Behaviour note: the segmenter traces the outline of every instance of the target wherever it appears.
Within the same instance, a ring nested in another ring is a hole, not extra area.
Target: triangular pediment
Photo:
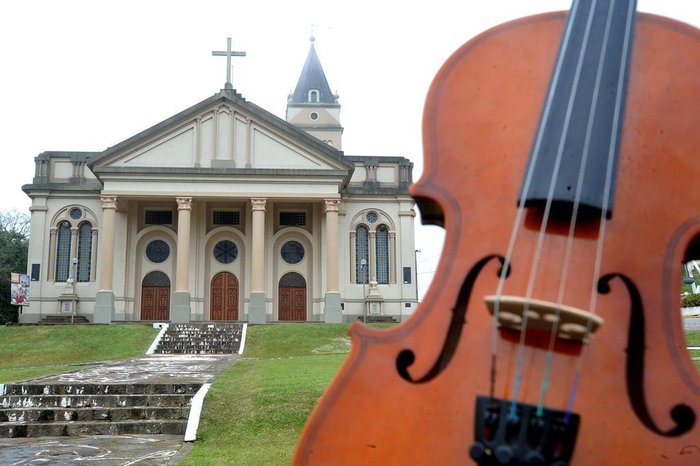
[[[255,105],[249,103],[233,91],[226,90],[107,150],[90,162],[91,169],[100,177],[100,173],[122,168],[147,172],[152,172],[165,168],[212,170],[227,168],[258,170],[351,170],[352,165],[344,160],[342,153]]]

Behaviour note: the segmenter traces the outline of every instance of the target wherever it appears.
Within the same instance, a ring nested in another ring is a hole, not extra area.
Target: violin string
[[[573,246],[573,242],[580,204],[587,163],[590,153],[590,146],[603,73],[605,58],[605,52],[609,39],[612,22],[615,0],[609,3],[607,18],[599,55],[595,81],[588,118],[581,163],[579,168],[572,212],[567,238],[565,253],[562,263],[562,267],[558,289],[555,314],[549,338],[547,354],[540,387],[540,392],[537,407],[537,415],[542,416],[545,396],[550,383],[550,377],[554,356],[554,348],[559,328],[561,308],[563,306]]]
[[[621,66],[618,76],[615,108],[611,130],[611,143],[609,148],[606,169],[606,175],[603,198],[603,206],[607,206],[610,200],[611,193],[613,165],[615,160],[615,151],[618,144],[618,132],[619,122],[622,117],[622,99],[624,80],[629,62],[628,58],[633,30],[633,21],[636,10],[636,0],[632,0],[626,21],[623,49],[623,54],[621,58]],[[591,286],[589,311],[593,316],[597,315],[597,278],[600,274],[607,222],[606,209],[602,209],[596,249],[594,268]],[[584,345],[578,359],[570,390],[566,408],[567,414],[571,412],[574,404],[584,362],[588,353],[588,345]],[[592,328],[592,318],[587,323],[584,341],[588,339]]]
[[[588,40],[590,34],[594,12],[598,0],[593,0],[590,4],[582,46],[579,52],[561,133],[550,181],[544,210],[537,238],[534,257],[531,264],[525,296],[521,323],[521,327],[516,359],[513,392],[509,415],[510,418],[517,418],[516,408],[523,375],[523,365],[525,354],[525,338],[527,333],[528,315],[529,308],[538,274],[539,265],[541,261],[544,242],[547,236],[546,232],[550,217],[557,180],[564,155],[564,149],[568,133],[571,128],[571,120],[573,113],[575,99],[577,95],[585,56],[589,45]]]
[[[533,147],[534,158],[528,168],[523,185],[522,193],[523,199],[519,202],[513,227],[498,282],[494,307],[491,341],[492,341],[491,358],[490,396],[494,398],[495,394],[496,364],[498,349],[498,327],[500,311],[500,303],[513,254],[525,211],[524,195],[529,191],[534,174],[534,169],[544,135],[544,125],[540,125]],[[549,89],[543,112],[542,120],[545,121],[552,109],[552,104],[557,84],[559,80],[564,60],[558,58],[554,71],[551,85]],[[566,28],[562,42],[562,50],[567,47],[570,39],[573,24],[573,20],[568,22]],[[571,11],[572,19],[577,13],[580,0],[573,0]]]

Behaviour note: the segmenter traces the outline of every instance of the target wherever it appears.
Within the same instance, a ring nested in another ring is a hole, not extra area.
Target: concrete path
[[[182,436],[160,435],[143,435],[121,436],[95,435],[91,436],[0,439],[0,465],[16,465],[37,464],[54,465],[77,464],[98,464],[102,466],[132,465],[147,466],[178,464],[188,453],[191,444],[185,444]],[[162,355],[158,354],[121,361],[116,361],[70,373],[34,379],[30,382],[39,384],[104,383],[128,383],[141,384],[160,383],[169,384],[210,383],[233,364],[239,358],[236,354],[198,355]]]

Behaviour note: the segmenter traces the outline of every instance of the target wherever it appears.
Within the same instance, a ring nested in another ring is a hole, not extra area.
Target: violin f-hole
[[[409,349],[401,350],[396,359],[396,369],[402,379],[415,384],[425,383],[437,377],[450,363],[458,345],[466,319],[465,319],[469,302],[475,282],[484,267],[494,259],[498,259],[502,265],[497,274],[501,276],[505,262],[504,257],[497,255],[490,255],[483,258],[474,265],[465,278],[459,292],[455,305],[452,310],[452,318],[439,356],[429,371],[422,377],[415,380],[407,370],[415,362],[415,353]],[[506,278],[510,272],[509,267],[505,272]]]
[[[669,413],[676,426],[666,431],[662,431],[656,424],[652,418],[648,408],[644,393],[645,347],[645,321],[643,304],[640,293],[633,281],[624,275],[612,273],[601,277],[598,283],[598,293],[605,294],[610,292],[610,283],[614,278],[619,278],[627,289],[630,299],[630,323],[628,333],[628,338],[626,368],[626,382],[629,399],[635,413],[643,425],[655,433],[667,437],[677,437],[690,431],[695,423],[696,415],[692,408],[682,403],[675,405]]]

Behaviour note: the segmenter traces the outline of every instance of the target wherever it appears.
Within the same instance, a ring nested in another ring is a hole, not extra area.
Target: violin
[[[468,41],[447,60],[433,80],[425,105],[423,127],[425,171],[411,190],[426,223],[445,226],[444,250],[432,286],[410,320],[386,331],[355,324],[350,328],[353,349],[310,417],[295,451],[295,465],[700,465],[700,376],[687,353],[680,315],[680,266],[698,250],[700,190],[692,188],[700,177],[700,31],[686,24],[636,11],[636,0],[574,0],[571,12],[536,15],[502,24]]]

